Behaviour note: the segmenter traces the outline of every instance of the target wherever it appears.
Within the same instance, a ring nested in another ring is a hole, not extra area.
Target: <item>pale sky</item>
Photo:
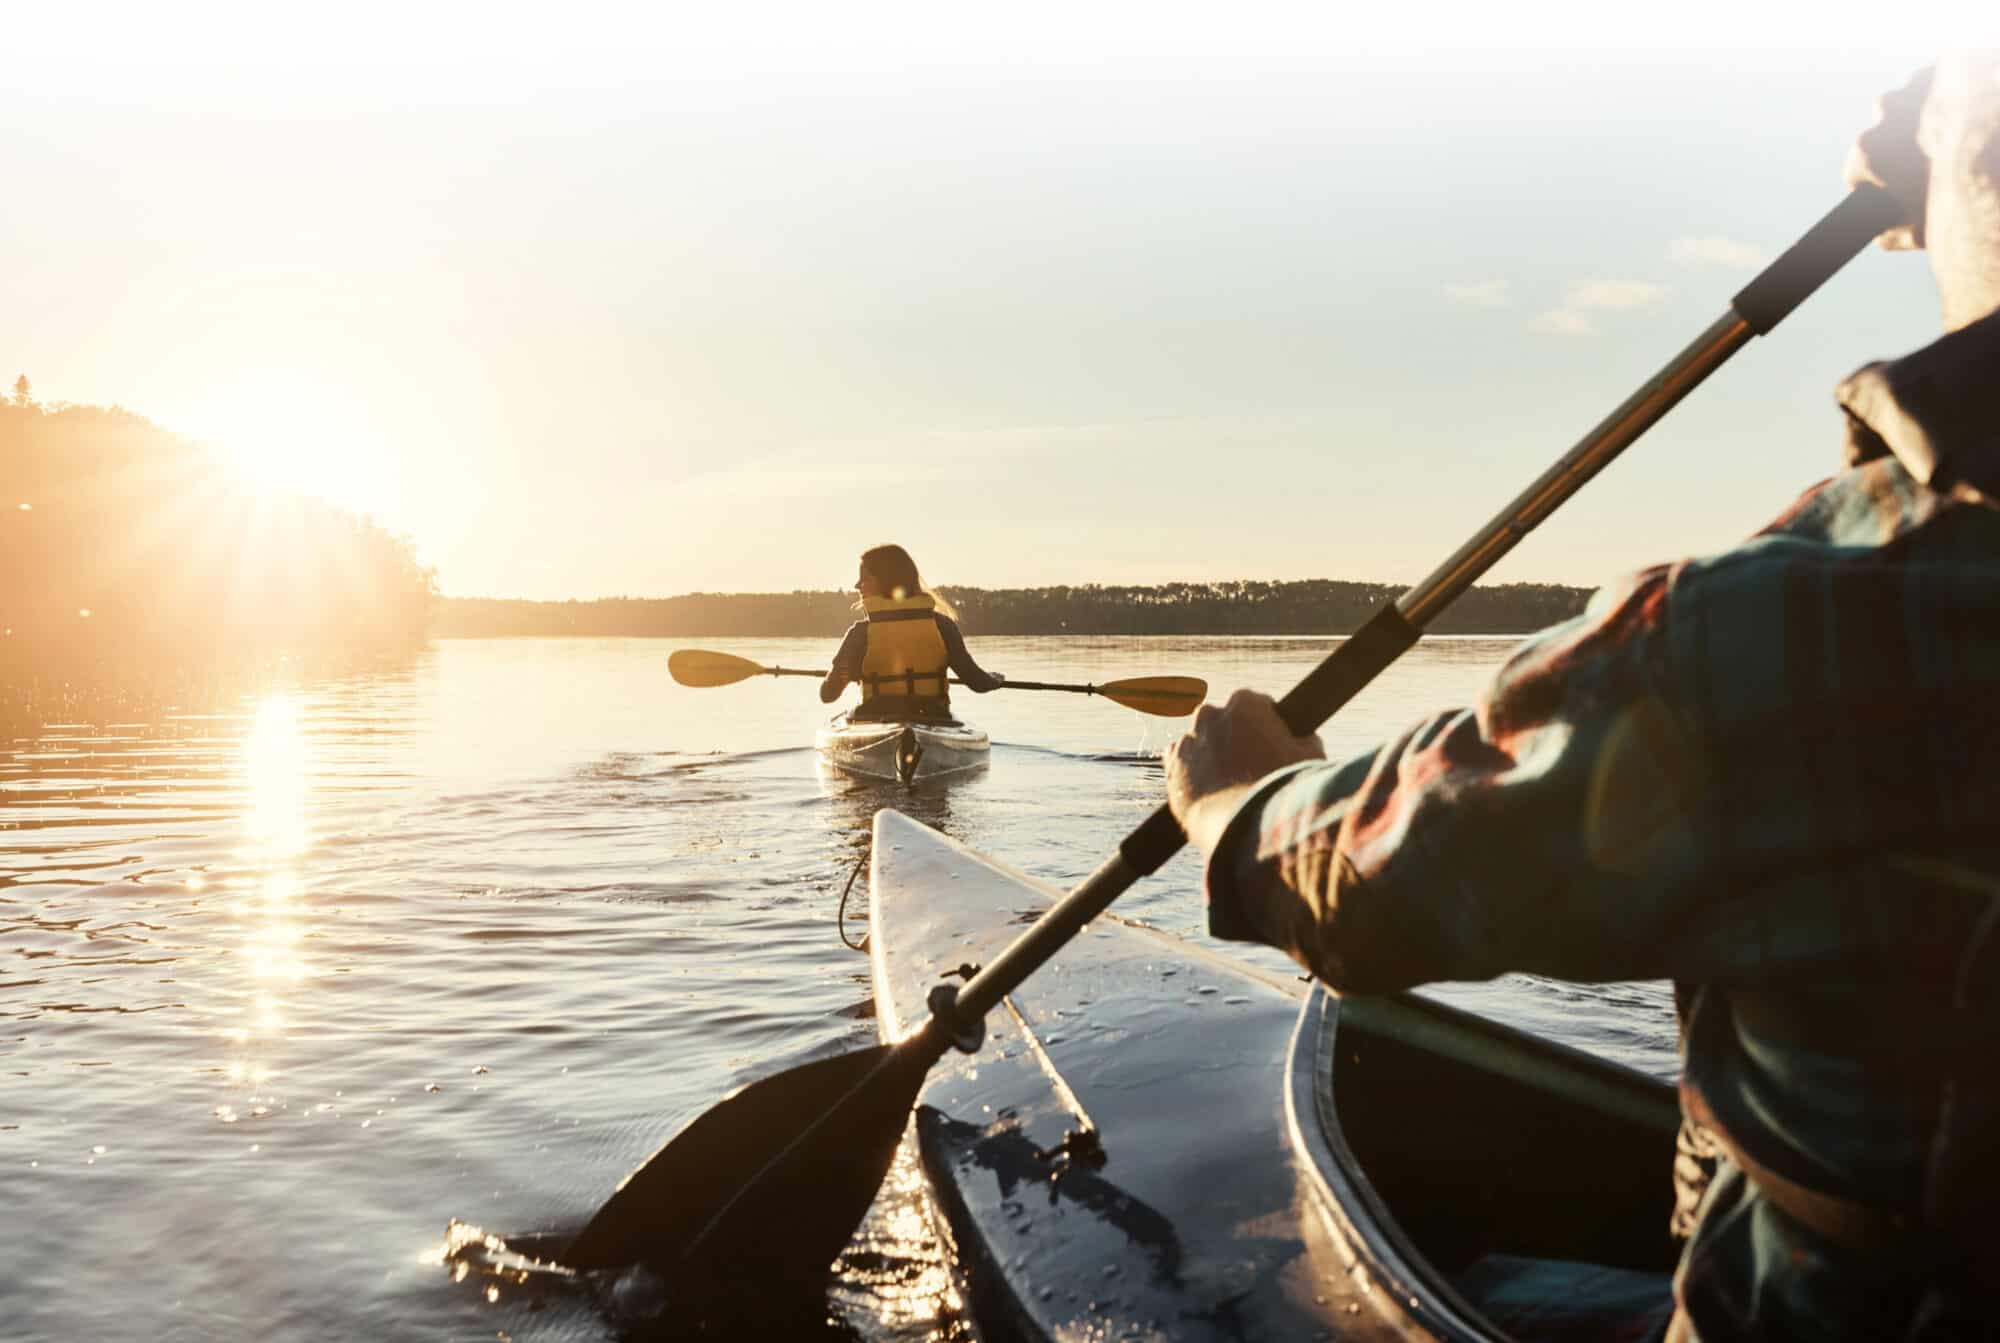
[[[750,12],[725,27],[685,27],[678,13],[570,6],[490,11],[347,7],[299,28],[259,7],[75,12],[8,22],[0,81],[0,374],[27,373],[42,399],[122,405],[411,534],[448,594],[554,598],[844,587],[864,545],[900,540],[939,586],[1313,577],[1418,579],[1717,314],[1751,273],[1837,200],[1847,144],[1939,40],[1830,22],[1846,45],[1789,45],[1713,9],[1671,46],[1657,11],[1632,33],[1436,10],[1368,32],[1307,11],[1051,10],[940,29],[930,8]],[[1936,334],[1936,305],[1922,258],[1870,254],[1735,362],[1515,553],[1491,579],[1597,583],[1623,567],[1727,545],[1837,463],[1831,384],[1862,361],[1912,350]]]

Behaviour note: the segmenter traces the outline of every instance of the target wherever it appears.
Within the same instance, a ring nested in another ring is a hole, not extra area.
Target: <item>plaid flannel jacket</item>
[[[1519,971],[1583,981],[1672,978],[1700,1005],[1685,1034],[1684,1097],[1763,1163],[1809,1186],[1947,1223],[1975,1202],[2000,1206],[2000,1187],[1952,1195],[1937,1172],[1941,1089],[1974,1035],[2000,1040],[2000,623],[2000,315],[1892,364],[1865,367],[1837,391],[1849,423],[1848,467],[1734,551],[1648,569],[1601,589],[1584,614],[1523,644],[1470,708],[1436,713],[1370,754],[1343,764],[1313,763],[1270,776],[1238,811],[1206,870],[1212,932],[1280,947],[1335,988],[1366,993]],[[1725,1160],[1682,1261],[1676,1292],[1701,1337],[1905,1337],[1926,1309],[1926,1264],[1853,1255],[1791,1221]]]

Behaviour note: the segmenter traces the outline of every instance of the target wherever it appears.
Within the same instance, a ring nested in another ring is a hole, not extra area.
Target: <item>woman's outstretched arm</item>
[[[820,688],[820,697],[823,703],[831,703],[838,699],[848,684],[859,679],[866,651],[867,625],[865,621],[858,621],[851,625]]]
[[[985,671],[974,660],[966,646],[962,633],[955,621],[939,614],[936,619],[947,650],[950,668],[968,688],[977,693],[985,693],[998,687],[1005,682],[1003,676]]]

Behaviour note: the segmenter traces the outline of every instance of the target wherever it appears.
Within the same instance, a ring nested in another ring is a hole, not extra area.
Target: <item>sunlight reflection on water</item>
[[[248,860],[275,863],[297,858],[308,850],[308,767],[306,743],[300,726],[297,702],[291,694],[267,696],[256,710],[253,727],[243,746],[243,772],[249,807],[242,825],[248,842],[241,855]]]

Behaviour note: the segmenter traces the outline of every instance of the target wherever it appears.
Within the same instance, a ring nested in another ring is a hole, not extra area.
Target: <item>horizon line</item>
[[[1032,592],[1059,588],[1154,589],[1178,586],[1207,587],[1232,584],[1266,583],[1274,585],[1342,583],[1365,587],[1409,589],[1412,583],[1381,580],[1316,577],[1287,579],[1180,579],[1151,582],[1078,582],[1007,585],[940,583],[928,589],[933,592]],[[438,593],[437,601],[497,601],[552,605],[642,601],[670,601],[693,597],[725,598],[748,597],[851,595],[851,589],[793,588],[783,589],[725,591],[700,589],[664,595],[613,594],[588,597],[531,597]],[[1474,583],[1474,589],[1499,589],[1513,587],[1537,587],[1592,592],[1604,584],[1537,579],[1520,579],[1502,583]]]

